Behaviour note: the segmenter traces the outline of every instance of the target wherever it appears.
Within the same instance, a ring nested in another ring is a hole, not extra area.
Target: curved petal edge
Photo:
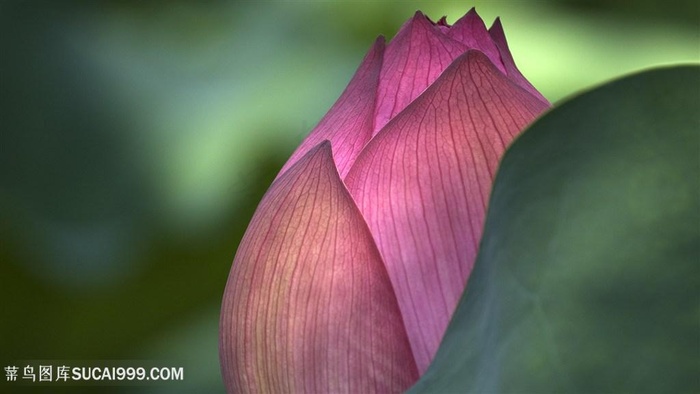
[[[326,140],[330,141],[334,157],[339,173],[344,176],[362,149],[372,137],[377,89],[379,85],[379,78],[384,56],[384,38],[380,36],[376,40],[374,44],[365,57],[346,88],[328,112],[303,141],[280,171],[277,178],[283,174],[309,151],[322,142]]]
[[[513,82],[495,67],[489,58],[480,51],[471,50],[458,58],[426,91],[395,118],[367,145],[344,180],[368,224],[383,258],[396,293],[417,364],[421,373],[426,370],[436,351],[465,285],[475,259],[481,235],[491,184],[501,156],[514,137],[548,107]]]
[[[279,392],[370,393],[399,392],[407,389],[419,378],[395,296],[382,260],[364,221],[336,170],[329,141],[325,141],[311,150],[276,181],[261,202],[239,247],[225,290],[220,323],[220,357],[225,384],[231,392]]]

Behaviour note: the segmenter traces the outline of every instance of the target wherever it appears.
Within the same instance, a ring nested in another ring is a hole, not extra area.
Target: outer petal
[[[278,174],[278,178],[310,150],[325,140],[330,140],[334,156],[340,174],[344,176],[359,153],[372,136],[376,95],[384,51],[384,37],[379,37],[364,59],[345,90],[330,110],[296,150]]]
[[[275,182],[262,201],[238,250],[226,288],[222,310],[220,351],[224,379],[229,392],[328,393],[396,392],[404,390],[417,380],[418,375],[394,293],[377,249],[364,221],[339,177],[334,165],[329,142],[324,142],[312,150]]]
[[[435,353],[473,265],[482,230],[491,183],[501,155],[513,137],[546,108],[544,104],[516,85],[500,72],[484,54],[478,51],[469,51],[454,62],[430,88],[393,120],[368,144],[345,179],[346,184],[368,223],[383,257],[397,296],[415,358],[421,373],[426,370]]]
[[[435,81],[440,74],[448,67],[455,58],[467,50],[465,45],[446,36],[441,30],[444,26],[434,24],[420,12],[416,12],[413,18],[404,25],[387,47],[382,68],[379,86],[374,128],[374,135],[392,118],[402,110]]]
[[[506,70],[506,73],[510,79],[533,95],[545,104],[550,105],[549,101],[543,96],[535,88],[520,72],[516,66],[513,58],[510,52],[503,29],[500,18],[496,18],[489,30],[489,34],[497,46],[499,50],[501,58]]]

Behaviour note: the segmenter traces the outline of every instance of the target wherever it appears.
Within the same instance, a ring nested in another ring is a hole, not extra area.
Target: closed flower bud
[[[499,19],[488,29],[473,9],[450,27],[443,18],[435,24],[418,11],[386,46],[381,36],[370,50],[342,95],[289,159],[262,200],[237,251],[225,291],[222,308],[220,350],[224,380],[229,392],[385,393],[403,391],[415,383],[434,357],[476,258],[492,182],[501,156],[512,140],[550,104],[522,75],[513,63]]]

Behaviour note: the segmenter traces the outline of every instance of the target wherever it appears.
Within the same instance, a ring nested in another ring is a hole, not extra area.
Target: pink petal
[[[489,34],[483,21],[479,16],[474,7],[470,11],[461,18],[452,26],[447,34],[450,37],[464,44],[469,49],[476,49],[482,51],[493,63],[498,69],[505,73],[507,72],[502,62],[499,50]]]
[[[467,48],[463,44],[448,37],[441,31],[442,27],[434,25],[421,12],[416,12],[413,18],[403,25],[386,49],[380,78],[374,128],[374,135],[392,118],[402,110],[427,88],[449,65],[456,57],[465,52]]]
[[[434,25],[438,27],[441,32],[446,33],[448,32],[451,26],[447,23],[446,16],[442,16],[437,22],[433,22]]]
[[[310,151],[276,181],[261,202],[239,247],[225,291],[221,322],[221,361],[226,386],[231,392],[324,393],[346,393],[398,392],[406,389],[419,378],[396,299],[387,274],[368,228],[335,169],[330,144],[326,141]]]
[[[372,136],[376,95],[384,50],[384,37],[379,37],[366,56],[346,88],[335,104],[295,151],[279,173],[277,179],[311,149],[326,139],[331,142],[334,156],[340,174],[344,176],[359,153]]]
[[[419,371],[423,373],[434,356],[473,265],[481,235],[490,188],[500,157],[511,140],[547,106],[513,83],[496,68],[485,54],[471,50],[456,60],[427,91],[388,124],[365,148],[346,177],[345,182],[367,222],[380,250],[396,293]]]
[[[501,23],[500,18],[496,18],[489,30],[489,34],[495,43],[499,50],[502,61],[505,66],[506,72],[510,79],[533,95],[539,100],[545,104],[550,105],[549,101],[543,96],[534,87],[520,72],[516,66],[513,58],[509,50],[504,31]]]

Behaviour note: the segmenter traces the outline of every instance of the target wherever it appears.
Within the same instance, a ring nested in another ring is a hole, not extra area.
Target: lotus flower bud
[[[347,393],[398,392],[409,388],[429,366],[465,286],[477,254],[492,182],[501,156],[512,140],[550,104],[522,75],[513,62],[498,18],[489,30],[473,9],[450,27],[444,18],[434,23],[418,11],[386,46],[381,36],[370,50],[342,95],[289,159],[262,200],[237,251],[225,291],[221,314],[220,352],[224,382],[230,392],[284,392]]]

